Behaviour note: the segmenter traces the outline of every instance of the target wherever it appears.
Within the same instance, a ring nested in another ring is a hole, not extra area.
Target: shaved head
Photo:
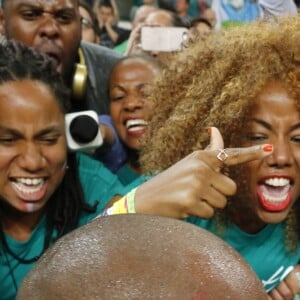
[[[240,300],[267,299],[267,295],[264,291],[260,281],[249,266],[238,253],[220,239],[206,231],[183,221],[148,215],[120,215],[99,218],[60,239],[54,246],[50,248],[25,279],[18,296],[18,300],[87,299],[133,299],[212,300],[223,299]]]

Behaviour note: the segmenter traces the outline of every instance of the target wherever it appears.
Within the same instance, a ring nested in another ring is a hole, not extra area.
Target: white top
[[[297,15],[297,7],[294,0],[257,0],[257,4],[259,5],[260,11],[260,17],[265,18],[274,16],[289,15]],[[228,4],[238,9],[244,6],[247,0],[212,0],[212,4],[211,9],[215,12],[216,16],[216,21],[217,21],[215,29],[217,30],[221,28],[222,21],[228,20],[228,16],[222,7],[221,1],[228,5]]]
[[[258,3],[261,7],[263,11],[264,15],[269,16],[291,15],[296,15],[297,13],[297,8],[293,0],[258,0]]]

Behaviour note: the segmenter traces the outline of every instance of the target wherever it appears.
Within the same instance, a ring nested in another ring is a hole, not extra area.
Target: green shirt
[[[119,182],[116,176],[109,171],[98,161],[93,160],[89,156],[82,154],[78,154],[79,166],[79,170],[80,178],[86,200],[86,202],[92,205],[97,201],[99,202],[95,213],[83,213],[79,222],[81,226],[85,224],[95,217],[100,214],[107,203],[115,194],[122,194],[123,187]],[[0,248],[0,300],[10,300],[15,299],[16,291],[14,283],[14,279],[16,281],[16,285],[19,286],[25,276],[31,269],[34,266],[35,262],[30,264],[22,264],[8,254],[4,254]],[[45,216],[44,216],[36,227],[27,241],[21,242],[15,240],[6,234],[6,238],[8,245],[12,251],[22,258],[29,259],[40,255],[42,251],[44,242],[46,225]],[[52,237],[55,238],[56,234],[55,232]]]
[[[125,40],[125,41],[118,45],[113,48],[114,51],[122,55],[124,55],[127,48],[128,42],[128,40]]]
[[[120,182],[121,182],[123,186],[127,186],[131,184],[133,182],[138,178],[140,177],[140,175],[134,171],[134,170],[130,168],[128,164],[126,163],[125,165],[120,168],[116,174]]]
[[[285,232],[285,223],[281,223],[277,224],[269,224],[256,234],[249,234],[243,231],[232,223],[225,231],[221,238],[234,248],[250,265],[262,282],[267,293],[268,292],[279,284],[283,279],[291,270],[294,266],[298,264],[300,259],[300,244],[298,241],[298,247],[295,253],[291,253],[286,249],[284,240]],[[194,217],[190,217],[187,221],[216,234],[214,219],[206,220]]]

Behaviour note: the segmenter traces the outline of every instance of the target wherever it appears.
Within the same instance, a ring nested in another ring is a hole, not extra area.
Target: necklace
[[[12,251],[8,245],[3,232],[1,232],[1,240],[3,247],[3,253],[4,251],[9,254],[15,259],[22,264],[30,264],[36,262],[41,256],[45,250],[45,244],[41,252],[38,256],[35,256],[29,259],[25,259],[20,257],[15,253]]]
[[[13,283],[14,289],[15,287],[15,291],[17,294],[18,289],[16,279],[14,275],[14,273],[12,269],[12,267],[8,259],[7,254],[4,250],[3,248],[2,251],[1,251],[5,259],[7,265],[9,269],[9,273]]]
[[[7,265],[9,269],[9,274],[12,280],[16,293],[17,293],[18,289],[18,287],[15,275],[7,255],[8,254],[16,260],[21,264],[30,264],[36,262],[41,256],[44,253],[45,249],[45,242],[43,248],[40,254],[29,259],[25,259],[21,257],[20,257],[15,253],[10,248],[8,245],[3,232],[1,231],[0,230],[1,243],[3,247],[1,247],[1,251]]]

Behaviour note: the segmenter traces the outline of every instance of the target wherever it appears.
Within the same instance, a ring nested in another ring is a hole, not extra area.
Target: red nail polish
[[[210,126],[208,129],[209,136],[211,136],[212,132],[212,128]]]
[[[263,149],[264,152],[272,152],[273,150],[273,145],[271,144],[267,144],[265,145],[264,145],[262,149]]]

